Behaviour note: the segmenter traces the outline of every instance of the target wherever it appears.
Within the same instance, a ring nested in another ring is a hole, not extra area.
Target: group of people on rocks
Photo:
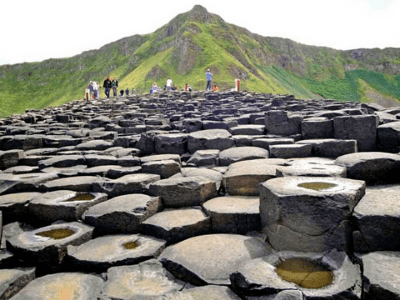
[[[115,76],[112,81],[109,75],[103,83],[104,92],[108,100],[110,97],[111,90],[113,91],[113,95],[115,98],[118,94],[118,81]],[[86,100],[93,99],[99,100],[99,91],[101,87],[98,83],[91,80],[86,90],[85,98]],[[165,91],[177,91],[177,87],[172,83],[172,78],[168,78],[164,87],[164,89],[160,89],[155,81],[150,89],[150,93]],[[218,92],[220,88],[216,85],[212,85],[212,81],[213,75],[210,69],[207,69],[207,72],[205,73],[206,79],[206,91]],[[127,95],[128,97],[130,93],[129,88],[124,89],[120,89],[120,96]],[[189,84],[186,83],[183,89],[182,87],[180,91],[187,91],[191,92],[192,90]],[[136,90],[132,89],[132,94],[134,94]]]

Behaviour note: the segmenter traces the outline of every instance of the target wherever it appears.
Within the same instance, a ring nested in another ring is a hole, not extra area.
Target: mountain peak
[[[212,14],[209,13],[206,8],[200,5],[195,5],[189,13],[189,19],[200,22],[212,22],[213,20]]]

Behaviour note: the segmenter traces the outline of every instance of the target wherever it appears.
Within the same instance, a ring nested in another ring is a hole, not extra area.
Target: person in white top
[[[99,87],[97,83],[98,82],[93,81],[92,83],[95,99],[98,100],[99,98],[99,92],[98,94]]]
[[[170,78],[168,78],[166,82],[166,90],[169,91],[171,90],[172,84],[172,79]]]

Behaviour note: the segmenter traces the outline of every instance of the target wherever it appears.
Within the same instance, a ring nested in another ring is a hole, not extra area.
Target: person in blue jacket
[[[211,69],[207,69],[207,72],[205,73],[207,82],[206,89],[206,91],[210,91],[211,89],[212,83],[212,79],[213,75],[210,70]]]

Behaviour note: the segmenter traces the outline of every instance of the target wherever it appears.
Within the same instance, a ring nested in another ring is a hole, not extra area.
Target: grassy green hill
[[[397,104],[400,99],[400,49],[395,48],[379,49],[362,49],[343,51],[328,48],[303,45],[287,39],[259,36],[237,26],[225,23],[219,16],[208,13],[206,9],[196,5],[191,11],[179,15],[152,34],[127,37],[107,45],[97,50],[88,51],[70,58],[60,59],[51,59],[38,63],[28,63],[0,66],[0,117],[8,116],[13,113],[21,113],[28,108],[41,108],[63,104],[69,101],[83,98],[84,90],[90,79],[102,83],[107,75],[119,78],[120,87],[134,88],[139,92],[147,92],[155,80],[162,87],[169,76],[179,88],[188,83],[193,87],[200,90],[205,88],[204,70],[211,68],[214,75],[214,83],[219,85],[222,90],[232,88],[236,77],[241,78],[243,89],[269,93],[292,94],[301,99],[319,98],[321,97],[352,101],[373,101],[392,105]]]

